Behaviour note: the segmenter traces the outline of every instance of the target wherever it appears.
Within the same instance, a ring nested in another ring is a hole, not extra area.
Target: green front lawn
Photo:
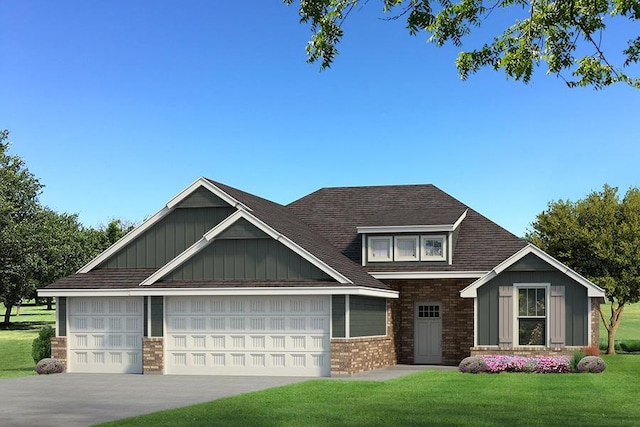
[[[103,424],[103,426],[207,426],[216,425],[245,427],[254,425],[265,426],[413,426],[428,425],[451,426],[600,426],[625,426],[638,425],[640,418],[640,391],[636,383],[640,375],[640,357],[624,355],[605,357],[609,368],[602,374],[462,374],[456,371],[428,371],[385,382],[314,380],[292,385],[218,400],[206,403]]]
[[[6,378],[35,375],[35,364],[31,356],[32,342],[38,336],[38,332],[41,327],[47,324],[54,326],[55,320],[55,310],[46,310],[46,306],[22,305],[18,316],[15,306],[12,312],[10,329],[0,329],[0,378]],[[0,304],[0,313],[3,315],[5,310],[4,305]]]
[[[622,317],[621,323],[616,335],[616,340],[640,340],[640,303],[625,306]],[[600,340],[606,342],[607,338],[607,332],[601,320],[600,322]],[[603,304],[602,309],[605,316],[610,315],[610,304]]]

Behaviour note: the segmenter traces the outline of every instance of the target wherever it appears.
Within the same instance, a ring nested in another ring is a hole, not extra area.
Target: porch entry
[[[419,364],[438,364],[442,362],[442,349],[441,345],[442,335],[441,304],[439,303],[427,302],[429,303],[417,303],[415,308],[414,339],[414,363]]]

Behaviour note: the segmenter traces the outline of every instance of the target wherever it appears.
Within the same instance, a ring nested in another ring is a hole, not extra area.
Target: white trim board
[[[91,289],[38,289],[38,297],[69,297],[90,296],[101,297],[124,296],[181,296],[204,295],[220,295],[224,296],[233,295],[247,296],[256,295],[353,295],[397,299],[399,295],[398,291],[362,287],[358,286],[336,286],[332,287],[297,287],[257,288],[251,287],[235,288],[157,288],[143,287],[116,290],[110,289],[101,290]]]
[[[403,272],[399,271],[395,272],[374,272],[369,272],[369,274],[377,279],[448,279],[471,278],[477,279],[488,273],[485,271],[423,271]]]
[[[531,244],[526,246],[501,263],[489,272],[459,292],[462,298],[477,298],[477,289],[491,280],[521,259],[529,254],[533,254],[585,287],[587,290],[587,297],[605,297],[605,291],[590,281],[537,247]]]

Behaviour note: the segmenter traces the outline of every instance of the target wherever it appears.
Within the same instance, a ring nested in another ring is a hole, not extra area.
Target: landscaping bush
[[[606,365],[603,359],[599,357],[595,356],[586,356],[579,362],[578,367],[578,372],[585,373],[598,373],[602,372],[606,369]]]
[[[581,360],[587,355],[584,351],[577,351],[572,354],[570,362],[570,370],[573,372],[578,372],[578,365]]]
[[[32,346],[32,355],[34,362],[39,363],[37,362],[43,359],[51,357],[51,346],[50,342],[51,338],[55,336],[55,331],[50,325],[46,325],[40,329],[38,337],[34,339]]]
[[[640,340],[623,340],[619,342],[620,349],[625,352],[640,352]]]
[[[591,346],[583,348],[582,352],[583,352],[585,356],[599,356],[600,354],[600,349],[598,345],[592,344]]]
[[[60,373],[64,372],[65,368],[65,364],[63,360],[52,358],[44,358],[37,363],[36,368],[36,372],[39,374],[53,374]]]
[[[459,367],[460,372],[466,373],[466,372],[470,373],[474,373],[485,372],[487,369],[487,365],[485,361],[480,357],[476,357],[472,356],[473,357],[468,357],[464,359],[460,362]]]

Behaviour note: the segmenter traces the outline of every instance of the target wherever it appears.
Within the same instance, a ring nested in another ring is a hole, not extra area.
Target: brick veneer
[[[164,370],[164,339],[161,337],[145,337],[142,342],[143,348],[143,364],[142,368],[144,374],[162,374]]]
[[[53,337],[50,339],[51,349],[51,357],[62,360],[66,362],[67,358],[67,337]]]
[[[470,349],[473,345],[473,299],[461,299],[459,292],[471,283],[474,279],[426,279],[424,280],[386,280],[385,282],[400,293],[400,299],[392,301],[395,333],[396,352],[398,357],[398,363],[409,364],[414,364],[414,328],[415,320],[414,316],[415,304],[419,302],[437,302],[441,304],[442,331],[442,364],[456,365],[465,357],[470,356]]]
[[[600,320],[600,304],[604,303],[604,298],[591,298],[591,344],[599,347],[600,333],[599,335]]]

